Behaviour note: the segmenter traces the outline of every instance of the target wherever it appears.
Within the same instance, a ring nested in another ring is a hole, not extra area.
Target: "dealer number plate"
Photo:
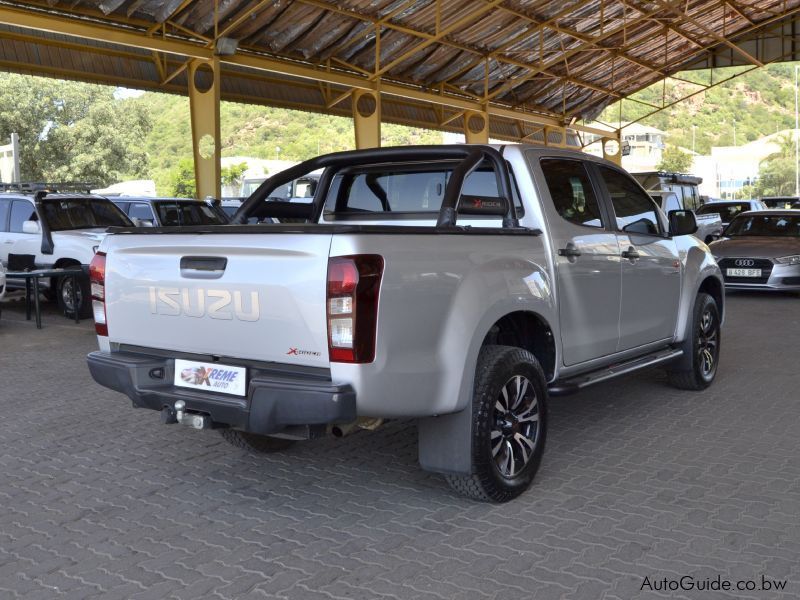
[[[726,272],[728,276],[739,277],[761,277],[762,273],[761,269],[734,268],[728,268]]]
[[[179,359],[175,359],[174,386],[189,388],[205,391],[241,396],[246,396],[246,368],[213,363],[208,363]]]

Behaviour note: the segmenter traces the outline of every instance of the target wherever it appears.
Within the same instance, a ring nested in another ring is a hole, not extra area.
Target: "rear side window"
[[[634,181],[621,172],[601,166],[599,171],[608,191],[614,209],[617,229],[629,233],[655,235],[660,235],[661,229],[657,214],[657,209],[652,199],[637,186]]]
[[[8,231],[8,225],[7,221],[9,209],[11,202],[7,201],[0,200],[0,232]]]
[[[695,210],[701,206],[697,192],[697,190],[694,186],[688,185],[684,185],[683,188],[684,208],[690,210]]]
[[[549,192],[556,211],[564,219],[572,223],[584,226],[602,228],[603,226],[600,207],[593,189],[587,172],[583,163],[577,160],[561,159],[542,159],[540,163]]]
[[[363,170],[354,169],[335,175],[328,194],[325,207],[326,215],[365,215],[371,213],[439,213],[453,167],[449,165],[438,170],[425,167],[403,167],[380,169],[371,168]],[[468,176],[462,189],[462,196],[473,196],[487,198],[498,198],[500,193],[495,172],[490,168],[479,168]],[[522,216],[522,206],[517,187],[512,175],[512,193],[518,216]]]
[[[9,231],[15,233],[23,233],[23,223],[28,220],[37,220],[35,209],[32,203],[24,200],[17,200],[12,203]]]

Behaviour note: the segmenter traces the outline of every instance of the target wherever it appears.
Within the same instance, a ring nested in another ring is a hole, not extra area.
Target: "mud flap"
[[[422,468],[427,471],[447,474],[468,475],[472,472],[472,427],[473,423],[471,405],[460,412],[441,416],[424,418],[418,421],[418,428],[419,438],[418,443],[419,461]]]

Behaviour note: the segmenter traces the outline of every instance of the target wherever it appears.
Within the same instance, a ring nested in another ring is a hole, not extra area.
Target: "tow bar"
[[[173,407],[165,406],[162,410],[162,421],[166,424],[172,424],[177,423],[199,430],[211,428],[212,422],[209,416],[193,413],[186,412],[186,406],[184,400],[176,400]]]

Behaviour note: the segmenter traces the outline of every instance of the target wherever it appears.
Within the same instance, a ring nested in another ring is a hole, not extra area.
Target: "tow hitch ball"
[[[186,412],[186,403],[182,400],[176,400],[173,407],[165,406],[162,410],[162,421],[166,424],[172,424],[177,423],[188,426],[192,428],[200,430],[210,428],[212,424],[210,417],[204,415]]]

